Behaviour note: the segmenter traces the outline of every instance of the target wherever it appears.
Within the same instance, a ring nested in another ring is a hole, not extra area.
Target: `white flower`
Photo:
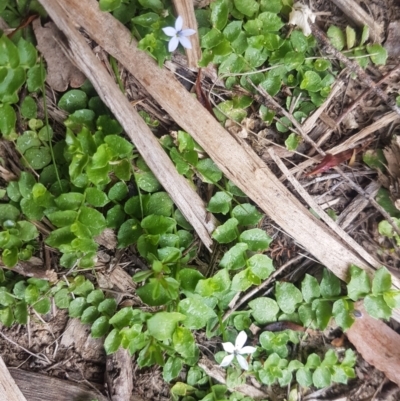
[[[221,367],[225,367],[229,365],[233,361],[234,357],[236,357],[242,369],[247,370],[249,367],[246,359],[241,355],[246,354],[251,354],[255,352],[257,348],[250,346],[243,347],[247,340],[247,335],[245,331],[241,331],[236,338],[235,345],[229,342],[225,343],[222,343],[224,350],[230,354],[225,356],[220,365]]]
[[[303,32],[305,36],[311,35],[311,28],[309,24],[308,19],[314,24],[316,17],[308,6],[300,3],[295,3],[292,8],[292,10],[289,16],[289,24],[295,25],[299,27]]]
[[[196,31],[192,29],[182,29],[183,25],[183,20],[181,16],[178,16],[175,23],[175,27],[166,27],[162,29],[166,35],[171,37],[169,42],[168,47],[169,52],[173,52],[177,48],[179,43],[185,48],[191,49],[192,47],[190,41],[187,37],[192,35],[196,33]]]

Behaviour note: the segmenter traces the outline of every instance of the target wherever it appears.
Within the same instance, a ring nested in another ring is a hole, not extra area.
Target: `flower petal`
[[[218,366],[223,367],[230,365],[233,360],[234,356],[233,354],[228,354],[230,355],[225,356],[220,365]]]
[[[163,32],[168,36],[172,36],[171,37],[175,36],[177,32],[176,32],[175,28],[171,27],[164,27],[166,28],[162,28]]]
[[[251,354],[255,352],[256,350],[256,348],[251,346],[248,346],[244,347],[239,350],[238,351],[239,354]]]
[[[179,37],[179,41],[184,48],[191,49],[192,47],[190,40],[186,37]]]
[[[179,41],[178,37],[176,36],[175,36],[171,38],[169,42],[168,47],[169,52],[173,52],[178,47]]]
[[[184,29],[179,32],[179,36],[190,36],[196,33],[196,30],[192,29]]]
[[[247,340],[247,336],[246,332],[242,330],[238,335],[235,342],[235,347],[238,351],[243,347]]]
[[[183,20],[181,16],[178,16],[175,23],[175,30],[178,32],[182,30],[183,24]]]
[[[222,343],[222,345],[224,349],[227,352],[232,353],[236,350],[235,349],[234,345],[230,342],[225,342],[227,343]]]
[[[249,367],[247,362],[245,358],[244,357],[240,355],[236,355],[238,361],[240,366],[241,366],[242,369],[247,370],[248,370]]]

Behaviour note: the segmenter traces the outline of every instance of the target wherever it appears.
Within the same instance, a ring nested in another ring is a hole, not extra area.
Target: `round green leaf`
[[[223,244],[231,242],[237,238],[237,234],[238,234],[237,230],[238,220],[234,218],[230,218],[222,225],[217,227],[215,231],[213,232],[212,237],[214,239],[218,242]],[[246,241],[241,241],[244,242]]]
[[[265,324],[269,322],[273,322],[276,321],[276,317],[279,311],[279,307],[277,303],[273,299],[266,297],[260,297],[248,302],[251,309],[251,314],[254,318],[259,324]]]
[[[257,1],[253,0],[234,0],[234,4],[237,10],[241,13],[251,18],[259,9],[259,4]]]
[[[35,100],[30,96],[26,96],[22,102],[21,107],[21,114],[24,118],[29,119],[36,118],[37,116],[37,105]]]
[[[320,289],[319,284],[315,277],[313,277],[308,274],[306,274],[301,284],[301,289],[304,300],[306,303],[310,303],[313,299],[321,297],[320,296]]]
[[[275,288],[275,294],[277,302],[280,308],[283,312],[288,314],[292,313],[296,310],[296,306],[303,301],[303,296],[299,289],[292,284],[293,283],[277,282]]]
[[[364,306],[368,314],[377,319],[384,319],[388,320],[392,315],[392,311],[390,307],[386,303],[382,295],[367,295],[364,300]]]
[[[221,213],[225,215],[229,212],[231,203],[232,197],[233,196],[226,192],[218,191],[220,192],[216,192],[210,200],[206,210],[210,211],[212,213]]]
[[[81,90],[77,89],[72,89],[64,94],[60,99],[57,106],[69,113],[73,113],[78,110],[85,109],[87,106],[88,99],[86,93]]]
[[[317,92],[322,89],[321,82],[321,78],[316,72],[312,71],[306,71],[303,78],[299,88],[307,90],[311,92]]]
[[[51,305],[50,299],[46,297],[45,297],[34,304],[33,307],[35,310],[36,311],[41,314],[46,314],[50,311]]]
[[[239,240],[247,244],[249,248],[249,250],[257,252],[258,251],[263,251],[268,249],[269,245],[273,240],[267,235],[265,231],[257,228],[254,229],[246,230],[240,235]]]
[[[104,342],[104,347],[107,355],[111,354],[117,351],[120,346],[122,340],[122,336],[119,331],[120,330],[114,329],[108,334]]]
[[[218,0],[213,3],[213,7],[211,13],[211,22],[216,29],[221,30],[226,26],[228,19],[229,10],[228,7],[228,1],[226,0]]]
[[[91,334],[93,338],[99,338],[105,335],[109,329],[108,317],[104,316],[100,316],[92,325],[91,330]]]
[[[0,102],[0,132],[5,136],[9,135],[13,132],[14,132],[16,121],[16,114],[13,108],[13,107],[8,104],[1,104]]]
[[[185,320],[185,315],[181,313],[175,312],[158,312],[150,318],[147,322],[147,326],[149,334],[155,338],[160,341],[170,340],[177,326],[178,322]]]
[[[187,298],[179,302],[178,309],[186,318],[183,323],[186,328],[195,330],[200,329],[206,326],[207,322],[211,319],[216,317],[214,310],[207,306],[201,298]]]
[[[24,156],[26,161],[33,169],[38,170],[43,168],[48,165],[51,161],[51,157],[50,150],[46,147],[32,147],[25,152]]]
[[[247,258],[246,257],[246,252],[248,248],[248,245],[244,243],[237,243],[226,252],[222,258],[219,265],[220,266],[229,270],[234,270],[239,269],[245,266]]]
[[[70,302],[69,307],[69,313],[70,317],[80,317],[85,309],[86,309],[87,305],[86,299],[83,297],[77,297]]]

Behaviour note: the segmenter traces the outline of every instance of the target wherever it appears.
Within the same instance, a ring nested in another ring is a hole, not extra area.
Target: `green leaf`
[[[296,380],[301,386],[306,388],[311,386],[313,383],[312,376],[312,372],[307,368],[300,368],[296,373]]]
[[[228,213],[230,209],[232,197],[232,195],[226,192],[218,191],[213,196],[210,200],[206,210],[210,211],[212,213],[220,213],[224,214],[224,215]]]
[[[171,357],[173,356],[169,357],[166,363],[163,368],[163,379],[168,383],[177,377],[182,369],[183,366],[182,359],[177,357]]]
[[[366,49],[372,61],[375,65],[385,65],[388,55],[387,50],[379,44],[374,44],[370,45],[370,44],[366,46]]]
[[[237,10],[241,13],[251,18],[254,14],[258,12],[259,8],[259,4],[257,1],[253,0],[233,0],[234,4]]]
[[[104,139],[104,141],[108,146],[111,151],[115,157],[121,158],[131,157],[134,146],[129,142],[125,139],[117,135],[107,135]]]
[[[28,242],[38,237],[39,233],[35,225],[27,221],[20,221],[16,224],[19,230],[19,239],[20,239],[25,242]]]
[[[69,307],[69,313],[70,317],[80,317],[87,306],[88,306],[85,298],[83,297],[77,297],[70,302]]]
[[[285,145],[288,150],[291,151],[295,151],[300,143],[301,141],[301,136],[294,133],[291,133],[285,141]]]
[[[222,177],[222,173],[213,161],[209,158],[205,158],[205,159],[200,160],[197,165],[196,168],[201,175],[204,182],[212,184],[217,183]]]
[[[364,300],[364,306],[368,314],[377,319],[383,319],[387,320],[392,316],[392,311],[390,307],[386,303],[382,295],[367,295]]]
[[[360,46],[362,45],[368,40],[369,36],[369,27],[366,25],[363,26],[362,34],[360,42]]]
[[[216,240],[217,242],[222,244],[229,243],[236,239],[238,234],[237,226],[238,224],[238,220],[234,218],[229,218],[225,223],[220,226],[218,226],[215,230],[212,235],[212,238]]]
[[[64,210],[77,210],[82,204],[84,200],[84,195],[80,193],[74,192],[68,192],[70,193],[65,193],[60,195],[60,196],[55,199],[55,202],[59,209]]]
[[[110,12],[116,10],[121,4],[121,0],[100,0],[99,3],[100,9],[101,11]]]
[[[155,12],[160,13],[164,8],[163,4],[161,0],[139,0],[139,2],[144,8],[148,8]]]
[[[343,32],[339,27],[332,25],[328,28],[327,35],[329,39],[330,39],[332,44],[336,49],[340,51],[345,47],[346,41],[345,36]]]
[[[259,212],[255,206],[248,203],[244,203],[234,207],[232,211],[232,216],[238,220],[239,224],[244,226],[251,225],[256,225],[262,219],[263,215]]]
[[[348,297],[354,301],[356,301],[361,298],[370,293],[371,289],[371,282],[369,277],[366,271],[354,265],[350,265],[350,277],[351,277],[350,281],[347,285]]]
[[[177,326],[178,322],[186,320],[184,314],[176,312],[158,312],[150,318],[147,322],[147,326],[149,334],[155,338],[160,341],[170,340]]]
[[[144,172],[135,174],[136,181],[139,188],[145,191],[150,193],[155,192],[161,188],[160,184],[152,172],[146,171],[148,172]]]
[[[35,311],[41,314],[46,314],[50,311],[51,305],[50,299],[46,297],[33,304],[33,309],[34,307]]]
[[[247,230],[240,235],[239,240],[247,244],[249,248],[249,250],[257,252],[258,251],[263,251],[268,249],[269,245],[272,241],[272,238],[267,235],[265,231],[257,228],[253,229]]]
[[[69,226],[75,222],[79,214],[75,211],[69,210],[65,210],[67,211],[58,211],[47,214],[47,216],[52,224],[54,224],[56,227],[60,227]]]
[[[256,254],[251,257],[247,262],[251,272],[258,277],[263,280],[269,277],[274,270],[275,270],[272,259],[265,255],[260,254]]]
[[[9,327],[13,324],[14,320],[13,312],[11,308],[10,307],[6,307],[6,308],[0,310],[0,321],[4,326]]]
[[[0,224],[2,224],[7,220],[17,221],[19,217],[20,213],[20,211],[14,206],[10,204],[0,204]]]
[[[321,296],[324,298],[329,298],[338,296],[341,292],[341,285],[340,281],[333,273],[326,269],[324,269],[323,272],[323,277],[321,281],[320,286]]]
[[[175,351],[179,353],[183,358],[192,358],[196,356],[197,352],[197,346],[194,339],[192,332],[187,328],[183,327],[177,327],[173,334],[172,339],[173,344]]]
[[[207,306],[201,298],[187,298],[180,301],[178,307],[180,313],[186,316],[186,318],[183,322],[184,326],[189,329],[196,330],[200,329],[206,326],[207,322],[211,319],[216,317],[214,310]]]
[[[117,183],[113,185],[110,189],[108,193],[108,198],[112,201],[122,201],[128,194],[128,189],[127,185],[123,182],[117,182]]]
[[[266,90],[269,95],[274,96],[279,92],[281,88],[282,82],[281,78],[278,76],[274,76],[270,74],[267,74],[267,78],[260,84],[262,88]]]
[[[169,195],[165,192],[158,192],[151,195],[147,205],[147,215],[159,215],[167,217],[170,217],[172,213],[174,204]]]
[[[207,32],[201,39],[201,47],[206,49],[210,49],[214,48],[224,41],[224,37],[220,30],[214,28]]]
[[[135,244],[141,235],[142,235],[143,231],[138,220],[134,219],[129,219],[122,224],[118,231],[118,248],[125,248],[130,245]]]
[[[275,288],[275,294],[277,302],[280,308],[283,312],[288,314],[292,313],[296,310],[296,306],[303,301],[303,296],[299,289],[295,287],[292,283],[277,282]]]
[[[122,336],[119,331],[120,330],[114,329],[108,334],[104,342],[104,347],[107,355],[111,354],[117,351],[120,346],[122,340]]]
[[[28,321],[28,308],[26,303],[22,301],[17,303],[14,308],[14,313],[15,319],[19,324],[26,325]]]
[[[85,193],[85,200],[91,205],[95,207],[102,207],[109,203],[110,201],[106,194],[102,191],[96,188],[90,187],[92,188],[86,188]]]
[[[300,88],[303,89],[307,90],[311,92],[316,92],[322,89],[321,84],[321,78],[316,72],[312,71],[306,71],[300,85]]]
[[[46,76],[46,72],[44,66],[41,64],[36,64],[36,65],[29,69],[27,73],[27,84],[29,92],[32,92],[40,90],[43,86]]]
[[[294,50],[301,53],[305,52],[308,48],[308,41],[306,36],[299,30],[293,30],[290,36],[290,41]]]
[[[321,366],[317,367],[312,376],[313,383],[317,388],[321,388],[328,387],[331,383],[331,374],[329,368]]]
[[[34,99],[30,96],[26,96],[23,100],[21,106],[21,114],[24,118],[29,119],[36,118],[37,116],[37,105]]]
[[[382,267],[376,271],[372,282],[372,292],[374,295],[378,295],[386,291],[390,290],[392,283],[391,276],[387,269],[384,267]]]
[[[226,26],[228,19],[229,10],[228,7],[228,1],[226,0],[218,0],[213,3],[213,7],[211,13],[211,24],[212,22],[214,28],[221,30]]]
[[[202,279],[204,279],[204,277],[198,270],[190,268],[183,268],[183,269],[179,271],[179,276],[180,284],[183,290],[187,291],[194,292],[198,282]]]
[[[347,49],[350,49],[354,47],[356,40],[356,33],[354,29],[348,26],[346,26],[346,30],[345,31],[346,35]]]
[[[242,21],[231,21],[225,28],[223,32],[223,33],[227,40],[231,42],[235,40],[239,35],[241,31],[242,27]]]
[[[226,252],[222,258],[219,265],[220,266],[229,270],[234,270],[239,269],[245,266],[247,258],[246,257],[246,252],[248,248],[248,245],[244,243],[237,243]]]
[[[343,299],[340,299],[334,302],[332,312],[335,319],[337,325],[339,326],[345,331],[350,328],[354,321],[355,320],[353,314],[354,306],[353,302],[350,302]]]
[[[69,307],[71,297],[70,297],[68,289],[64,288],[61,289],[55,293],[54,298],[56,306],[61,309],[65,309]]]
[[[204,297],[210,297],[217,296],[221,293],[226,292],[229,288],[231,283],[228,271],[226,269],[222,269],[212,277],[207,279],[201,280],[198,283],[195,291],[199,294]]]
[[[8,104],[1,104],[0,102],[0,132],[4,135],[6,136],[11,134],[14,132],[16,121],[16,114],[13,108],[13,107]]]
[[[32,168],[36,170],[39,170],[50,164],[51,160],[51,156],[50,151],[47,147],[32,147],[27,150],[24,155],[26,161],[28,165]]]
[[[251,309],[251,314],[254,318],[258,324],[265,324],[269,322],[273,322],[276,321],[276,318],[279,311],[279,307],[276,301],[270,298],[266,297],[260,297],[248,302]]]
[[[391,290],[384,292],[383,295],[384,300],[388,306],[392,309],[394,309],[400,307],[400,291],[398,290]]]
[[[91,329],[91,334],[93,338],[99,338],[105,335],[109,329],[108,317],[104,316],[101,316],[92,324]]]
[[[57,106],[69,113],[73,113],[78,110],[86,109],[88,100],[86,93],[81,90],[77,89],[72,89],[64,94],[60,99]]]
[[[109,324],[113,325],[116,328],[120,330],[125,327],[129,327],[132,323],[133,318],[140,312],[136,310],[135,312],[131,307],[125,307],[120,310],[109,320]]]
[[[277,31],[284,26],[284,24],[281,19],[276,13],[270,12],[264,12],[260,14],[259,14],[257,18],[262,22],[263,30],[264,33],[269,32],[273,32]]]
[[[316,321],[318,329],[324,330],[327,326],[331,317],[332,317],[332,303],[329,301],[324,300],[320,299],[315,299],[312,303],[312,308],[315,312]]]
[[[4,264],[8,267],[13,267],[17,264],[18,260],[18,249],[14,247],[15,248],[8,249],[4,249],[2,253],[1,258]]]
[[[82,323],[85,324],[91,324],[98,318],[99,314],[99,313],[96,307],[94,306],[89,306],[89,307],[85,309],[80,318]]]
[[[176,226],[176,222],[173,218],[163,216],[155,215],[151,215],[144,218],[141,223],[141,227],[148,233],[152,235],[163,234],[168,232],[172,232]]]
[[[25,68],[29,68],[34,66],[36,64],[37,58],[37,52],[35,47],[29,42],[25,40],[21,37],[19,40],[17,45],[19,58],[19,65]]]
[[[103,214],[96,210],[85,206],[81,206],[78,219],[78,221],[87,226],[94,236],[99,235],[103,230],[106,226],[106,222]]]
[[[114,298],[105,298],[98,306],[98,311],[103,314],[105,314],[109,316],[111,316],[115,313],[117,306],[117,304]],[[115,314],[114,317],[115,319]]]
[[[310,303],[313,299],[321,297],[320,296],[320,288],[318,282],[315,277],[313,277],[308,274],[306,274],[301,284],[301,289],[303,298],[306,303]]]

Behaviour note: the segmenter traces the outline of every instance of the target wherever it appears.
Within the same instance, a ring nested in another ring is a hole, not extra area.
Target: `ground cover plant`
[[[345,333],[359,316],[357,301],[362,300],[365,310],[375,318],[388,320],[400,303],[400,292],[392,288],[392,276],[384,266],[372,277],[355,265],[350,265],[346,284],[322,266],[317,277],[306,274],[294,283],[276,279],[276,260],[271,259],[273,239],[262,225],[264,216],[243,191],[227,178],[188,133],[181,129],[165,130],[157,119],[142,109],[141,115],[158,136],[159,141],[181,175],[208,194],[207,211],[215,215],[220,223],[212,235],[216,260],[208,260],[206,269],[198,261],[201,250],[195,232],[158,181],[89,82],[57,96],[57,107],[67,115],[59,125],[49,115],[45,85],[46,65],[35,47],[35,40],[30,29],[18,29],[11,37],[3,33],[0,38],[0,130],[3,142],[12,148],[20,170],[18,175],[3,175],[0,187],[0,252],[4,269],[0,269],[0,321],[3,326],[29,325],[32,314],[48,315],[53,305],[89,326],[93,338],[103,338],[106,354],[113,354],[121,348],[128,350],[139,368],[159,367],[175,401],[253,400],[249,394],[232,390],[252,379],[260,386],[289,387],[291,400],[311,388],[320,389],[355,378],[356,353],[350,347],[336,351],[331,345],[312,350],[309,330],[321,332],[333,321]],[[212,89],[213,112],[221,124],[239,123],[256,114],[260,123],[278,132],[280,145],[290,151],[297,151],[303,144],[295,123],[303,123],[328,97],[343,66],[322,55],[306,19],[315,18],[310,10],[286,0],[261,1],[218,0],[196,11],[202,56],[198,66],[206,68],[212,63],[228,94],[223,96]],[[112,14],[129,28],[140,49],[150,54],[162,68],[177,47],[191,47],[188,39],[195,31],[174,14],[172,3],[160,0],[121,1],[99,0],[101,10]],[[117,251],[134,253],[143,266],[131,274],[138,303],[126,306],[118,303],[113,293],[98,285],[96,268],[105,233],[113,233]],[[357,61],[362,68],[386,64],[387,52],[381,45],[370,41],[367,27],[358,32],[350,27],[343,29],[331,24],[326,34],[335,48]],[[40,255],[42,247],[50,250],[59,275],[50,279],[20,276],[12,269]],[[26,13],[37,13],[46,19],[46,12],[38,2],[16,2],[9,0],[0,7],[0,16],[12,27],[18,27]],[[201,337],[213,342],[213,363],[226,369],[225,384],[219,383],[201,367]],[[293,117],[280,116],[274,108],[261,103],[259,87],[272,97],[287,97],[282,107]],[[379,223],[379,233],[398,244],[399,237],[389,217]],[[386,166],[382,151],[364,155],[364,162],[385,173]],[[398,225],[399,214],[387,192],[380,192],[380,202]],[[246,304],[236,310],[230,306],[239,296],[260,288]],[[267,280],[271,290],[266,294],[260,290]]]

